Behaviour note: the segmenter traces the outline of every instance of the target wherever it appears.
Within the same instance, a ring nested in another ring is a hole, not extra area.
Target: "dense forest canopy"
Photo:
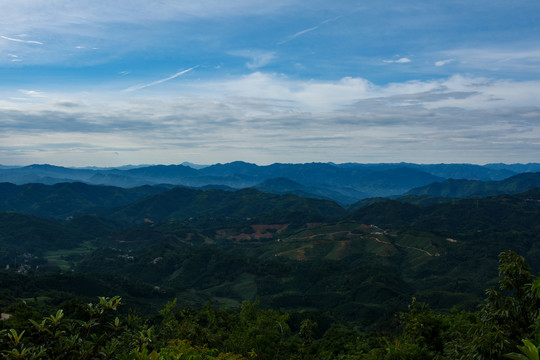
[[[540,280],[533,276],[524,258],[511,251],[500,254],[499,275],[499,290],[487,289],[486,297],[479,311],[469,312],[454,310],[448,313],[438,313],[413,298],[408,310],[400,313],[394,326],[369,333],[329,320],[325,315],[308,312],[289,312],[261,309],[258,299],[254,302],[244,301],[239,308],[217,309],[210,303],[199,309],[180,307],[175,299],[156,314],[144,318],[121,310],[122,303],[119,297],[108,298],[100,297],[97,302],[87,304],[78,299],[64,302],[55,314],[41,318],[34,308],[23,303],[11,306],[12,315],[1,323],[0,338],[0,351],[4,358],[11,359],[225,359],[385,359],[501,359],[505,356],[515,359],[537,359],[540,345]]]

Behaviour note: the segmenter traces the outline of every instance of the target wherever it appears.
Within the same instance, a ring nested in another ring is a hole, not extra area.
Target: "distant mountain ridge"
[[[463,198],[472,197],[483,197],[502,194],[515,194],[524,192],[531,189],[540,188],[540,172],[534,173],[524,173],[516,175],[500,181],[487,181],[455,179],[449,179],[442,182],[437,182],[408,191],[406,195],[425,195],[443,197]]]
[[[368,164],[350,163],[341,164],[327,163],[286,164],[280,163],[261,166],[251,163],[238,161],[229,163],[206,166],[184,162],[180,165],[129,166],[116,168],[72,168],[49,165],[33,165],[21,167],[0,166],[0,181],[16,184],[42,183],[51,185],[66,182],[82,182],[87,184],[112,186],[131,188],[147,185],[159,185],[164,184],[198,188],[224,186],[234,189],[248,188],[253,187],[265,192],[281,194],[289,193],[301,196],[333,200],[342,205],[351,204],[366,198],[397,196],[403,195],[414,189],[451,179],[486,181],[499,181],[523,172],[540,171],[540,164],[489,164],[485,165],[463,164],[435,164],[389,163]],[[289,179],[279,183],[271,179]]]

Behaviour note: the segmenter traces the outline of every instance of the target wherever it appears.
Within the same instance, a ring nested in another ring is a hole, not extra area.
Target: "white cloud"
[[[141,105],[142,99],[148,99],[150,106],[161,107],[156,102],[173,104],[178,101],[180,93],[184,104],[188,99],[195,109],[205,111],[197,104],[218,103],[224,106],[217,113],[226,109],[234,109],[237,114],[242,113],[244,104],[250,104],[251,109],[256,108],[268,114],[299,112],[332,114],[338,112],[348,112],[347,107],[359,101],[369,100],[392,107],[400,107],[415,106],[430,109],[450,107],[472,110],[523,107],[540,107],[540,80],[521,81],[503,80],[457,75],[442,79],[423,81],[408,81],[377,85],[363,78],[347,77],[333,81],[309,80],[290,78],[282,74],[262,72],[258,71],[242,77],[178,82],[164,88],[159,88],[152,92],[136,95],[137,100],[134,104]],[[132,96],[132,92],[169,81],[197,68],[194,66],[162,79],[144,84],[129,87],[120,94],[109,93],[104,97],[97,95],[104,92],[102,88],[88,89],[80,95],[80,99],[85,100],[89,98],[101,99],[97,110],[110,103],[107,108],[114,107],[116,103],[123,103]],[[46,90],[20,89],[19,93],[32,98],[44,98],[77,102],[77,96],[70,93],[54,93]],[[6,92],[4,97],[9,97],[13,92]]]
[[[222,99],[227,98],[255,99],[265,104],[264,108],[269,114],[283,111],[292,112],[329,113],[347,111],[347,107],[361,100],[377,99],[376,101],[392,107],[419,106],[428,109],[447,107],[454,107],[468,110],[507,107],[540,106],[540,81],[510,81],[458,75],[443,79],[424,81],[411,81],[376,85],[363,78],[345,77],[335,81],[325,81],[292,79],[281,74],[257,72],[236,79],[214,80],[203,82],[183,82],[181,88],[182,93],[190,93],[202,98]]]
[[[359,98],[365,98],[369,92],[374,91],[376,87],[365,79],[346,77],[338,81],[292,80],[283,75],[254,72],[254,73],[232,80],[214,82],[202,85],[193,89],[199,94],[208,93],[208,89],[215,89],[217,93],[213,92],[211,96],[221,96],[226,95],[254,99],[264,99],[269,102],[279,102],[278,110],[285,104],[295,111],[324,112],[332,111]]]
[[[251,70],[266,66],[276,57],[274,52],[258,50],[238,50],[229,52],[230,55],[242,57],[251,58],[251,62],[246,63],[246,67]]]
[[[33,90],[29,90],[19,89],[18,91],[23,94],[31,97],[35,97],[42,98],[47,96],[41,92]]]
[[[405,58],[401,58],[396,61],[396,63],[408,63],[412,61],[413,60],[408,59],[410,58],[403,57]]]
[[[84,159],[92,159],[88,165],[99,165],[111,159],[110,154],[117,151],[120,155],[117,164],[147,162],[176,163],[179,159],[214,163],[241,159],[255,162],[356,161],[388,161],[445,162],[536,161],[532,158],[540,151],[540,81],[514,81],[462,76],[426,81],[414,81],[377,85],[362,78],[346,77],[332,81],[292,79],[279,74],[255,73],[235,79],[181,82],[157,92],[123,93],[92,91],[55,94],[48,91],[21,90],[29,99],[9,102],[0,96],[1,157],[7,159],[19,154],[19,158],[33,163],[44,156],[83,166]],[[36,95],[48,97],[34,100]]]
[[[388,63],[410,63],[412,60],[406,57],[403,57],[396,60],[383,60],[383,62]]]
[[[447,59],[445,60],[436,61],[435,64],[434,62],[435,66],[440,67],[450,63],[454,61],[453,59]]]
[[[417,105],[406,104],[390,96],[364,99],[354,107],[331,113],[291,111],[292,107],[282,106],[274,99],[254,99],[237,97],[209,98],[186,98],[127,101],[120,108],[100,107],[101,101],[95,102],[84,111],[74,108],[65,111],[60,108],[29,112],[26,105],[16,112],[0,112],[4,131],[0,136],[5,159],[6,148],[12,153],[25,150],[28,162],[54,157],[56,162],[85,165],[84,159],[91,159],[89,165],[99,165],[110,160],[109,153],[115,151],[121,154],[120,163],[148,162],[179,163],[179,158],[214,163],[241,159],[256,162],[365,161],[367,155],[372,161],[390,161],[443,162],[532,161],[540,146],[534,146],[540,136],[538,122],[539,108],[472,109],[444,108],[426,109],[421,106],[422,101],[433,95],[411,93],[421,99]]]

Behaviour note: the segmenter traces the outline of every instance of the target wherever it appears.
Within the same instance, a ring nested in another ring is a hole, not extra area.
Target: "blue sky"
[[[241,160],[262,164],[277,162],[400,162],[439,163],[540,162],[540,1],[427,0],[336,1],[254,0],[148,1],[2,0],[0,30],[0,165],[47,163],[69,166],[141,164],[212,163]]]

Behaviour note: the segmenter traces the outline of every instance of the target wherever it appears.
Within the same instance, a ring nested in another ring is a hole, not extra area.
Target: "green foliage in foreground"
[[[63,310],[58,310],[56,314],[46,317],[40,322],[30,320],[33,328],[26,330],[19,331],[15,329],[1,330],[0,345],[2,357],[6,359],[84,359],[157,360],[188,359],[192,360],[201,359],[242,360],[243,356],[232,354],[222,353],[204,346],[193,346],[186,340],[172,340],[166,345],[161,344],[154,333],[154,328],[144,323],[137,317],[129,316],[123,320],[118,317],[112,317],[111,313],[115,311],[120,304],[120,297],[106,298],[101,297],[97,304],[88,304],[86,310],[87,320],[66,319]]]
[[[157,317],[143,319],[132,314],[124,316],[116,312],[121,304],[120,297],[102,298],[95,304],[79,304],[79,312],[71,310],[70,317],[62,310],[41,319],[22,322],[18,319],[9,319],[1,324],[4,328],[0,330],[0,355],[6,359],[210,359],[278,359],[401,360],[444,359],[481,360],[507,358],[537,360],[540,341],[540,280],[531,275],[529,267],[523,257],[509,251],[500,254],[499,277],[499,290],[487,290],[485,304],[475,313],[453,311],[446,314],[436,313],[426,305],[414,300],[407,311],[398,316],[400,328],[377,333],[363,333],[340,324],[320,324],[307,313],[285,313],[281,311],[260,309],[258,302],[243,302],[241,308],[216,310],[209,304],[202,309],[181,308],[176,301],[168,303]]]
[[[528,339],[522,339],[523,345],[518,347],[522,354],[516,353],[507,354],[506,357],[517,360],[539,360],[540,356],[540,314],[538,314],[534,324],[531,326],[534,331],[534,335],[535,339],[532,341]],[[540,279],[537,279],[532,287],[532,292],[535,293],[537,298],[540,299]]]

